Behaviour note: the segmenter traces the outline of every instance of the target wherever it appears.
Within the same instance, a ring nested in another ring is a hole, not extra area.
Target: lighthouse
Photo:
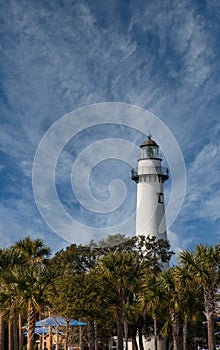
[[[158,239],[162,239],[167,240],[167,235],[165,214],[164,195],[164,183],[169,177],[169,172],[167,167],[162,166],[162,157],[157,143],[152,138],[150,134],[145,141],[140,146],[140,157],[138,160],[137,169],[132,169],[132,178],[137,184],[137,193],[136,216],[136,235],[154,236]],[[155,348],[155,339],[148,340],[144,339],[144,350],[150,350]],[[157,346],[158,350],[164,350],[166,347],[165,339],[162,338],[157,340]],[[169,267],[168,262],[163,264],[163,268],[165,269]]]
[[[167,167],[162,166],[162,159],[159,148],[156,142],[152,138],[150,134],[145,141],[140,146],[140,157],[138,160],[137,169],[132,169],[132,178],[137,184],[137,194],[136,217],[136,235],[154,236],[158,239],[162,239],[167,240],[167,235],[165,214],[164,195],[164,183],[169,177],[169,172]]]

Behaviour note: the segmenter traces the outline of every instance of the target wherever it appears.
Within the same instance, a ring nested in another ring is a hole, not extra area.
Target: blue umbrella
[[[35,334],[41,335],[49,333],[49,327],[35,327]],[[57,332],[53,329],[52,328],[52,333],[56,334],[55,333]],[[27,334],[27,331],[26,331],[24,332],[23,333],[23,334]]]
[[[69,322],[69,326],[87,326],[87,323],[80,321],[72,319],[70,319]]]
[[[38,327],[55,327],[56,329],[56,350],[58,350],[58,342],[59,326],[66,326],[66,319],[63,317],[49,317],[42,320],[36,322],[35,326]],[[88,325],[84,322],[79,321],[72,319],[69,320],[69,325],[72,326],[85,326]]]
[[[53,317],[49,317],[47,318],[46,318],[42,320],[36,322],[36,327],[56,327],[61,325],[65,325],[65,321],[61,318]]]
[[[43,334],[47,334],[49,332],[49,328],[47,327],[35,327],[35,334],[39,334],[39,335]]]
[[[66,326],[66,322],[67,322],[65,318],[63,317],[49,317],[42,320],[36,322],[36,327],[51,327]],[[72,319],[70,319],[69,322],[69,326],[87,326],[87,324],[85,322],[79,321]]]

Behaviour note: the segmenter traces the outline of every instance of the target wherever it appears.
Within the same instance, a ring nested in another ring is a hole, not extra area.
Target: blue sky
[[[176,174],[165,185],[165,194],[168,203],[170,196],[180,205],[181,180],[183,175],[174,164],[176,155],[173,144],[157,126],[165,125],[179,146],[183,156],[187,175],[185,198],[174,222],[169,226],[168,237],[177,254],[181,249],[191,249],[195,244],[202,243],[214,244],[219,242],[220,222],[219,163],[219,146],[220,125],[219,121],[220,61],[219,37],[220,33],[220,5],[218,0],[144,1],[95,0],[89,1],[10,0],[1,3],[0,20],[0,93],[1,105],[0,152],[0,216],[0,235],[1,247],[5,247],[29,234],[32,238],[40,237],[55,251],[65,247],[71,242],[84,243],[92,239],[102,239],[108,234],[121,232],[127,235],[134,234],[135,227],[136,185],[130,179],[130,168],[136,163],[137,147],[145,138],[145,134],[151,132],[161,147],[168,164]],[[55,198],[39,175],[38,190],[47,195],[47,201],[41,205],[45,208],[44,218],[40,215],[32,185],[32,170],[38,146],[49,130],[55,131],[54,126],[67,114],[73,117],[72,129],[67,128],[46,146],[47,160],[41,169],[45,178],[49,179],[50,167],[53,161],[52,153],[59,147],[60,137],[70,134],[56,160],[54,186],[61,205],[72,225],[72,235],[64,217],[54,209]],[[132,105],[150,112],[158,118],[156,124],[147,123],[143,128],[135,114],[130,124],[126,112],[119,124],[114,117],[106,119],[104,110],[103,119],[90,126],[85,115],[94,111],[86,106],[108,102],[122,104]],[[53,216],[56,227],[48,226],[49,215]],[[174,179],[179,185],[172,190]],[[87,229],[81,231],[77,223]],[[78,111],[80,107],[83,111],[82,116]]]

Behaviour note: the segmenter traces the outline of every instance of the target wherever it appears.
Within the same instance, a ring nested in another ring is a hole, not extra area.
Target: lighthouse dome
[[[147,139],[140,145],[141,149],[142,147],[151,146],[159,148],[159,147],[155,141],[153,139],[152,141],[151,135],[148,135]]]

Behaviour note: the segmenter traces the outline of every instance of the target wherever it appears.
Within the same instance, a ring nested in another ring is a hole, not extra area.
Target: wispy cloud
[[[184,156],[188,175],[187,194],[184,205],[176,222],[176,226],[170,229],[179,236],[177,241],[174,233],[172,239],[177,250],[186,245],[197,236],[198,220],[206,220],[207,225],[218,218],[219,176],[218,156],[219,144],[218,98],[220,83],[217,71],[219,60],[218,36],[219,24],[216,19],[219,12],[219,1],[211,0],[205,4],[200,5],[195,1],[168,1],[144,2],[125,4],[114,0],[98,6],[97,2],[89,3],[81,0],[73,4],[65,4],[22,0],[4,3],[0,16],[1,24],[0,34],[1,94],[1,126],[0,133],[3,168],[1,174],[2,197],[1,212],[3,216],[1,232],[10,238],[5,244],[25,231],[38,231],[44,238],[44,231],[52,235],[37,212],[34,201],[31,186],[31,169],[35,153],[40,140],[53,123],[65,114],[81,106],[102,101],[115,101],[131,103],[150,110],[161,118],[170,129],[180,145]],[[88,143],[90,136],[94,142],[101,139],[101,132],[93,129],[89,136],[86,132],[64,149],[58,160],[55,177],[58,194],[62,198],[62,192],[67,191],[62,200],[69,213],[75,210],[85,223],[89,215],[83,208],[77,207],[77,200],[73,197],[70,180],[73,161]],[[96,197],[102,200],[107,198],[108,193],[107,183],[94,168],[90,181],[91,189]],[[89,220],[94,224],[111,225],[111,218],[90,216]],[[119,136],[129,135],[129,131],[122,128],[114,135]],[[128,194],[134,198],[135,188],[127,186]],[[135,144],[141,135],[130,134]],[[60,220],[60,229],[70,231],[70,226],[62,225]],[[133,210],[134,204],[128,201],[128,213]],[[160,145],[164,143],[163,134],[158,133]],[[109,175],[109,168],[107,164],[101,169]],[[183,233],[183,227],[191,232],[189,237]],[[117,218],[125,217],[121,207]],[[49,157],[44,169],[46,174],[50,161]],[[129,234],[132,230],[128,225],[126,229]],[[83,120],[78,119],[78,124],[83,124]],[[169,185],[165,185],[165,190],[169,191]],[[94,152],[88,157],[95,158]],[[175,193],[177,203],[179,193]],[[112,137],[112,131],[106,137]],[[137,118],[137,129],[140,124]]]
[[[192,213],[192,208],[194,208],[193,213],[198,218],[205,218],[211,220],[215,220],[219,218],[220,207],[218,197],[219,199],[219,179],[217,175],[220,171],[219,160],[219,156],[220,146],[217,140],[216,144],[210,143],[204,145],[203,149],[199,152],[194,160],[189,167],[188,176],[188,193],[186,199],[185,209],[187,210],[186,215],[190,216],[190,211]]]

